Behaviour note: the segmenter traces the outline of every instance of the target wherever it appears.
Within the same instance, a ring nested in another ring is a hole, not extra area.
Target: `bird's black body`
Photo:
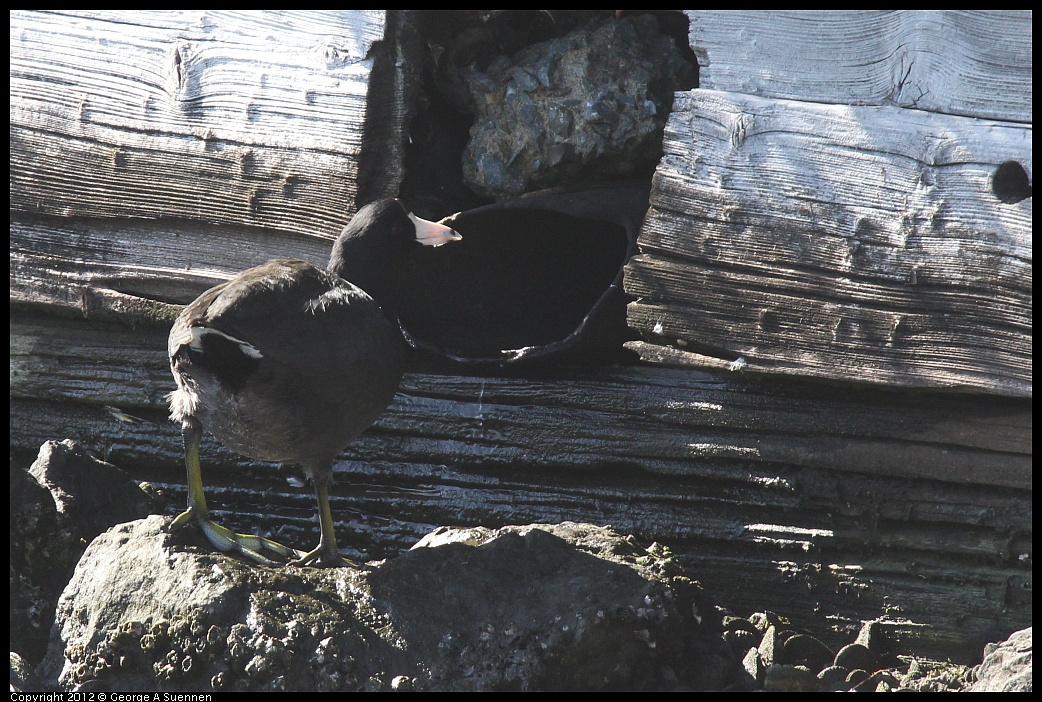
[[[234,534],[209,520],[199,475],[198,446],[203,426],[228,447],[253,459],[299,464],[315,484],[323,532],[319,547],[298,559],[301,564],[340,565],[343,561],[335,545],[327,493],[334,458],[377,419],[392,400],[403,374],[405,343],[392,311],[402,263],[423,232],[433,232],[435,245],[458,237],[451,229],[411,217],[397,200],[385,200],[361,209],[337,241],[328,272],[300,260],[278,259],[248,270],[229,281],[208,290],[183,310],[171,330],[167,348],[177,388],[170,396],[171,418],[182,423],[189,474],[189,510],[174,522],[177,527],[194,517],[217,548],[238,550],[266,563],[270,556],[293,556],[293,551],[261,537]],[[337,274],[360,278],[384,306],[368,292]]]
[[[297,260],[276,260],[247,271],[227,283],[211,289],[186,308],[173,327],[168,344],[172,368],[180,387],[172,403],[172,417],[180,422],[188,415],[196,416],[213,435],[230,448],[254,459],[301,464],[312,478],[379,417],[394,396],[403,371],[404,343],[399,330],[364,291],[332,274]]]

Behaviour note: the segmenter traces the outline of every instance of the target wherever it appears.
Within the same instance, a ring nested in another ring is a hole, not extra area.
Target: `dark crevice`
[[[673,92],[697,87],[697,62],[687,43],[688,19],[682,12],[672,11],[413,11],[399,17],[407,25],[397,30],[417,47],[410,55],[419,65],[404,147],[404,171],[400,191],[403,201],[420,216],[435,219],[464,211],[457,223],[464,241],[435,250],[421,252],[414,263],[411,302],[401,314],[404,327],[430,355],[503,365],[521,360],[505,351],[538,346],[543,352],[525,356],[555,356],[582,341],[588,352],[582,360],[633,358],[621,345],[635,336],[626,326],[620,274],[632,251],[648,200],[633,200],[632,211],[606,217],[592,217],[590,206],[560,204],[572,195],[564,194],[550,210],[534,206],[495,210],[492,199],[469,188],[464,173],[465,152],[478,113],[467,82],[474,72],[506,61],[533,47],[607,21],[649,15],[656,18],[659,34],[670,36],[691,68],[682,85],[649,85],[649,94],[661,95],[668,110]],[[552,184],[554,188],[594,202],[604,197],[600,188],[607,183],[649,192],[657,156],[651,150],[652,161],[635,159],[631,170],[603,169],[595,162]],[[644,42],[657,24],[644,19],[640,25]],[[599,323],[583,326],[587,316],[597,316]],[[661,131],[656,148],[661,155]]]

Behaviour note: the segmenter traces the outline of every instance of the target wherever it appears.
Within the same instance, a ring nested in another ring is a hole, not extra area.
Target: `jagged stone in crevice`
[[[501,56],[482,68],[474,64],[462,71],[477,115],[463,157],[464,180],[475,193],[497,198],[578,181],[650,174],[661,155],[661,135],[672,106],[673,92],[695,86],[695,69],[681,54],[674,40],[660,31],[658,22],[652,14],[594,21],[561,38],[529,46],[511,57]]]

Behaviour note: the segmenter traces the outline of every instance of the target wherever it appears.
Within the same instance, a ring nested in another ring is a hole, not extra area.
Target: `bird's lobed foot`
[[[215,549],[224,552],[233,551],[241,554],[262,565],[277,566],[284,564],[288,559],[303,559],[308,555],[272,540],[257,535],[237,533],[212,521],[209,517],[189,509],[174,519],[168,530],[172,532],[181,528],[191,522],[197,523]]]
[[[364,567],[349,559],[344,558],[338,551],[325,549],[320,546],[290,562],[289,565],[304,567],[308,566],[326,568],[351,567],[357,569],[364,569]]]

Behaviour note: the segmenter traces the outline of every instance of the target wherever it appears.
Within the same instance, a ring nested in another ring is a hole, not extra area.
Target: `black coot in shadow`
[[[419,251],[411,258],[408,286],[401,291],[399,316],[412,344],[430,356],[468,364],[506,366],[626,358],[622,343],[633,337],[625,323],[625,297],[621,288],[623,267],[635,247],[636,238],[648,206],[647,186],[607,186],[598,188],[545,191],[461,213],[443,220],[463,236],[461,243],[437,252]]]
[[[382,200],[360,209],[336,242],[327,272],[301,260],[273,260],[205,292],[181,312],[169,335],[168,352],[177,389],[169,397],[172,418],[182,424],[188,479],[188,509],[173,521],[171,530],[195,521],[216,549],[237,551],[263,564],[290,559],[297,565],[340,566],[348,563],[338,552],[328,497],[333,459],[378,418],[393,398],[403,373],[405,343],[393,314],[398,279],[417,242],[433,246],[460,238],[448,227],[414,217],[396,200]],[[260,536],[234,533],[210,520],[202,485],[199,450],[203,426],[228,447],[253,459],[299,464],[313,481],[319,510],[321,535],[318,546],[305,554]]]

